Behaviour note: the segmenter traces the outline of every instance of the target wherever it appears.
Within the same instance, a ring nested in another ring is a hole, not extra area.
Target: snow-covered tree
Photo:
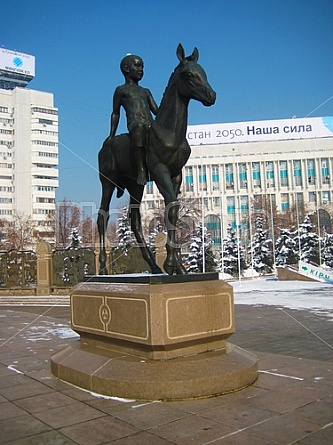
[[[280,266],[295,264],[298,262],[297,248],[296,243],[294,239],[294,233],[288,229],[283,228],[279,228],[280,231],[280,235],[276,241],[275,246],[276,264]]]
[[[70,247],[76,250],[79,246],[81,241],[81,237],[77,228],[75,227],[71,228],[71,229],[69,237],[71,245],[70,243]]]
[[[237,239],[235,230],[228,224],[227,231],[227,236],[223,239],[223,243],[221,255],[221,258],[219,262],[219,270],[232,276],[235,277],[239,276],[239,264],[240,266],[240,274],[243,275],[243,271],[247,268],[245,259],[245,255],[244,248],[239,244]]]
[[[327,233],[326,229],[324,227],[323,239],[322,237],[321,245],[322,249],[321,256],[323,265],[324,265],[330,268],[333,268],[333,234],[331,234]]]
[[[122,250],[126,256],[128,250],[133,246],[135,242],[134,239],[133,234],[130,227],[130,223],[126,211],[126,209],[123,214],[118,218],[118,228],[116,232],[118,239],[118,243],[116,247],[117,250]]]
[[[212,248],[213,242],[205,226],[203,231],[201,222],[197,228],[194,232],[192,237],[192,241],[190,245],[190,251],[187,257],[185,262],[188,266],[188,273],[194,273],[203,272],[203,249],[205,254],[205,272],[211,272],[216,270],[217,264]],[[204,250],[203,247],[203,241],[204,243]]]
[[[308,263],[312,263],[319,264],[319,238],[317,233],[313,232],[314,225],[311,222],[308,214],[304,219],[304,220],[299,226],[296,232],[296,237],[295,239],[297,248],[300,248],[300,255],[299,253],[300,260]]]
[[[149,235],[149,246],[152,252],[155,253],[155,245],[156,237],[159,233],[163,233],[163,227],[161,223],[159,221],[156,226]]]
[[[250,246],[251,251],[252,255],[252,261],[255,271],[262,275],[273,272],[273,251],[272,240],[268,236],[268,231],[263,229],[263,221],[261,217],[257,217],[255,225],[256,230],[253,236],[253,240]]]

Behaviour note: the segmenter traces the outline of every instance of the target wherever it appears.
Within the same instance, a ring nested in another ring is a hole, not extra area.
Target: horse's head
[[[177,56],[180,62],[179,66],[177,68],[180,80],[178,90],[180,95],[188,100],[193,99],[197,100],[206,106],[210,106],[214,104],[216,99],[216,93],[208,83],[207,76],[204,70],[197,62],[199,57],[199,53],[197,48],[194,48],[193,53],[189,56],[185,57],[185,51],[180,43],[177,48]]]

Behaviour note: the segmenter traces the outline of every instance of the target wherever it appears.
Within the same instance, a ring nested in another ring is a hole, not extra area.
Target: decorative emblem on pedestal
[[[106,331],[106,326],[110,323],[111,319],[111,312],[109,307],[104,303],[100,306],[99,313],[100,320],[104,326],[104,331]]]

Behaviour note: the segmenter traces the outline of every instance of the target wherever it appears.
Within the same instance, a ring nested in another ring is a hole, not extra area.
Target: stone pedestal
[[[226,342],[227,338],[235,331],[234,320],[233,288],[225,282],[218,279],[217,274],[195,274],[182,277],[161,275],[145,275],[95,277],[90,281],[76,285],[71,296],[71,326],[80,336],[80,340],[52,356],[51,363],[53,373],[62,379],[92,391],[113,396],[149,400],[171,400],[211,396],[237,390],[254,382],[257,377],[257,358]]]
[[[40,242],[37,247],[37,295],[41,296],[44,295],[50,295],[51,291],[52,271],[52,249],[50,244],[46,242]]]

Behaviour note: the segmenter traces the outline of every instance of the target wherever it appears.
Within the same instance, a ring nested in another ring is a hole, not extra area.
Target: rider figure
[[[138,173],[137,182],[143,186],[148,180],[148,173],[145,158],[145,152],[148,130],[151,125],[153,119],[151,113],[156,116],[158,108],[149,89],[137,85],[143,76],[143,69],[144,65],[142,60],[139,56],[133,55],[126,55],[121,62],[120,68],[125,78],[125,83],[117,87],[114,93],[113,102],[113,110],[111,116],[111,128],[109,138],[113,138],[115,136],[120,117],[120,110],[121,106],[125,109],[127,121],[127,126],[131,140],[131,145],[134,151],[138,169]]]

